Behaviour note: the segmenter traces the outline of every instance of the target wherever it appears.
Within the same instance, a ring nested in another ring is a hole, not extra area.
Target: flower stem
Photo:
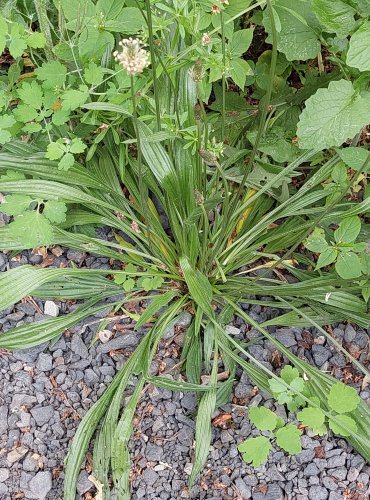
[[[151,11],[150,0],[145,0],[146,13],[147,17],[147,22],[149,37],[149,44],[151,63],[153,82],[154,95],[156,115],[156,125],[158,132],[161,128],[160,109],[159,99],[158,82],[156,72],[156,63],[155,54],[154,39],[152,21]]]

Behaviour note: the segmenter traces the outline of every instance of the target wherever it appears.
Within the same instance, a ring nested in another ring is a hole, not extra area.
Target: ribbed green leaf
[[[125,116],[130,116],[131,118],[132,114],[129,111],[122,106],[110,103],[104,102],[90,102],[92,103],[87,103],[82,106],[83,109],[85,109],[97,111],[104,111],[113,112],[124,115]]]
[[[216,390],[213,389],[202,396],[198,409],[196,423],[196,427],[195,442],[196,440],[195,455],[192,470],[189,480],[189,486],[192,485],[205,464],[209,451],[212,436],[211,421],[212,415],[215,410],[216,404]]]
[[[56,337],[72,326],[86,318],[100,311],[107,309],[107,304],[94,307],[92,306],[102,297],[98,297],[77,309],[76,311],[56,318],[52,318],[23,325],[14,328],[0,335],[0,348],[12,350],[21,350],[30,348],[48,341]]]
[[[184,277],[190,293],[193,299],[202,310],[210,317],[214,317],[214,312],[212,308],[212,300],[213,294],[211,285],[206,276],[199,271],[192,268],[187,257],[180,257],[180,265],[184,275]]]
[[[150,138],[153,133],[145,123],[138,121],[138,129],[141,141],[141,150],[144,158],[149,168],[159,183],[164,186],[168,190],[173,190],[177,194],[176,171],[171,161],[171,160],[163,146],[159,143],[150,142]]]
[[[135,329],[139,328],[146,322],[157,312],[163,307],[168,304],[171,300],[175,298],[178,294],[176,291],[171,290],[154,297],[149,305],[144,312],[140,317],[135,326]]]
[[[97,275],[100,271],[91,270],[69,269],[36,268],[31,266],[26,265],[15,268],[0,275],[0,288],[3,292],[0,296],[0,311],[9,307],[22,299],[24,296],[32,294],[32,292],[43,285],[60,277],[67,278],[71,276]]]
[[[1,175],[6,172],[1,172],[1,170],[15,170],[27,175],[35,176],[53,181],[59,181],[73,185],[98,188],[102,189],[102,184],[91,175],[89,173],[85,168],[75,165],[70,168],[67,175],[62,171],[58,170],[58,162],[51,161],[38,156],[28,158],[12,155],[12,156],[2,153],[4,154],[0,154],[0,169]]]
[[[116,429],[113,443],[112,444],[112,469],[115,492],[118,500],[130,500],[129,482],[130,460],[128,446],[128,442],[131,436],[133,430],[132,423],[137,405],[145,382],[145,380],[142,376],[140,380],[136,385],[135,390],[124,410]]]
[[[89,195],[78,189],[68,185],[52,181],[34,180],[25,180],[21,181],[0,181],[0,191],[6,193],[20,193],[29,195],[46,200],[59,200],[71,203],[78,203],[95,205],[119,211],[119,207],[115,207],[108,203],[103,201],[98,198]]]

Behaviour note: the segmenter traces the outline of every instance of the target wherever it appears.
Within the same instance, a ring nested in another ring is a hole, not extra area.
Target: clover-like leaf
[[[27,210],[32,202],[32,198],[26,195],[18,194],[12,194],[6,196],[4,202],[0,206],[0,211],[6,214],[15,216],[20,214]]]
[[[315,429],[320,428],[324,424],[325,420],[325,415],[320,408],[310,407],[306,407],[297,414],[298,420],[302,422],[302,424],[308,427]]]
[[[261,436],[257,436],[259,437],[250,438],[246,440],[238,446],[238,450],[242,453],[243,460],[247,463],[252,462],[253,467],[258,467],[267,461],[268,456],[272,446],[268,438]]]
[[[302,431],[298,429],[295,425],[289,424],[277,430],[275,434],[277,444],[283,449],[289,453],[293,455],[299,453],[302,449],[301,445],[300,438]]]
[[[36,109],[41,109],[43,100],[43,92],[41,86],[35,81],[30,82],[32,83],[27,82],[23,82],[22,86],[17,90],[18,95],[21,100],[26,104]]]
[[[59,142],[51,142],[47,147],[47,151],[45,155],[48,159],[53,160],[57,160],[61,158],[64,154],[66,150],[66,148],[64,144]]]
[[[267,431],[267,430],[271,431],[275,429],[277,425],[277,415],[269,409],[262,406],[261,407],[253,406],[249,412],[249,418],[256,428],[262,431]]]
[[[45,203],[43,213],[47,218],[51,222],[58,223],[63,223],[66,219],[66,215],[67,207],[65,203],[55,200],[50,200]]]
[[[67,68],[63,64],[56,60],[45,63],[41,66],[36,69],[35,72],[38,78],[43,81],[44,88],[62,87],[65,82],[67,74]]]
[[[352,411],[356,409],[360,401],[360,397],[355,389],[340,382],[336,382],[331,388],[328,397],[328,403],[331,409],[340,414],[347,413]]]
[[[293,380],[298,377],[299,377],[299,373],[298,369],[290,365],[285,365],[283,369],[282,369],[280,373],[280,377],[288,384],[290,384],[292,380]]]
[[[51,244],[53,240],[53,229],[47,218],[42,214],[37,211],[28,211],[15,217],[15,221],[9,224],[9,231],[15,238],[21,238],[24,248],[35,248],[41,246],[46,246]]]

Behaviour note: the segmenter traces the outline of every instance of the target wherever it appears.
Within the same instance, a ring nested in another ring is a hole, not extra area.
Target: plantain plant
[[[370,411],[363,401],[349,414],[356,425],[349,426],[330,413],[327,397],[336,380],[293,355],[268,332],[268,325],[315,326],[367,376],[369,372],[326,332],[323,326],[347,320],[364,327],[370,325],[363,289],[366,278],[365,270],[359,281],[343,278],[329,267],[315,266],[315,255],[299,252],[299,246],[316,230],[369,212],[369,197],[361,202],[346,201],[345,195],[368,168],[370,156],[338,186],[326,184],[334,168],[343,163],[336,150],[307,149],[289,154],[286,161],[267,156],[266,128],[280,108],[271,105],[278,60],[278,32],[272,6],[268,0],[229,15],[220,6],[220,23],[206,35],[220,44],[220,86],[213,87],[218,109],[205,110],[207,82],[197,52],[209,40],[204,38],[192,44],[189,34],[182,35],[183,25],[170,15],[161,41],[169,55],[165,61],[153,31],[152,9],[148,1],[139,9],[147,23],[149,53],[138,39],[125,39],[114,56],[129,80],[125,93],[112,94],[107,81],[100,78],[94,92],[73,108],[71,127],[97,131],[99,139],[90,139],[88,151],[76,137],[68,140],[57,134],[45,153],[35,144],[12,140],[5,144],[0,155],[0,190],[5,196],[0,210],[14,219],[0,229],[0,250],[17,252],[39,246],[61,245],[119,261],[121,270],[20,267],[1,274],[0,309],[6,309],[29,294],[39,298],[75,299],[82,302],[73,313],[17,327],[0,335],[0,347],[11,350],[24,349],[54,339],[74,324],[107,307],[107,298],[116,312],[128,303],[150,298],[150,304],[135,324],[139,327],[155,316],[155,323],[98,401],[89,410],[77,430],[66,461],[64,500],[74,500],[77,478],[87,450],[94,436],[93,474],[105,500],[113,489],[118,500],[129,498],[129,445],[136,406],[147,383],[177,391],[193,391],[199,395],[195,441],[195,455],[189,486],[193,484],[205,463],[211,441],[211,417],[218,406],[227,402],[231,394],[237,365],[241,367],[261,390],[271,393],[271,377],[325,416],[366,459],[370,459]],[[236,35],[227,30],[241,14],[249,14],[264,4],[272,43],[267,81],[257,108],[248,114],[244,133],[226,110],[226,90],[229,78],[238,81],[238,43],[247,44],[247,34]],[[246,345],[230,336],[224,326],[237,316],[269,339],[310,383],[309,397],[270,371],[249,353]],[[149,368],[166,328],[177,321],[185,311],[191,311],[193,320],[185,333],[181,360],[186,382],[149,374]],[[280,308],[281,315],[260,324],[240,306],[245,303]],[[113,230],[114,242],[101,239],[95,229],[103,225]],[[136,387],[124,408],[122,403],[131,378],[136,377]],[[72,89],[62,94],[62,101],[81,97]],[[220,370],[229,374],[226,381],[217,380]],[[67,8],[66,19],[73,26],[71,9]],[[201,374],[209,375],[209,383],[201,384]]]

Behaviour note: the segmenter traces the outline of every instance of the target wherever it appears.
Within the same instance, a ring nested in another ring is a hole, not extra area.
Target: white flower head
[[[117,62],[122,65],[125,70],[131,75],[136,75],[142,73],[145,68],[150,64],[148,52],[144,49],[145,45],[143,45],[139,39],[135,39],[131,38],[121,40],[118,44],[122,47],[122,51],[115,51],[113,54]]]
[[[208,33],[204,33],[202,36],[201,42],[203,46],[207,45],[211,42],[211,38],[209,34]]]

